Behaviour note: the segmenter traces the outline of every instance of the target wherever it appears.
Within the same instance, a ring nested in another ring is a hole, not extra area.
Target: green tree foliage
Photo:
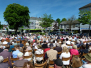
[[[91,18],[91,11],[81,11],[80,10],[79,15],[78,21],[83,24],[90,24]]]
[[[52,26],[53,20],[50,13],[50,15],[48,15],[45,13],[44,15],[43,13],[42,22],[40,22],[40,26],[44,28],[46,28]]]
[[[58,23],[58,28],[60,25],[61,21],[58,17],[56,20]]]
[[[0,21],[0,29],[4,28],[3,27],[3,24],[2,26]]]
[[[66,21],[68,20],[65,18],[64,17],[61,21],[61,22]]]
[[[30,16],[29,15],[30,11],[29,13],[29,8],[27,6],[23,6],[19,4],[13,3],[14,4],[9,4],[6,8],[5,12],[4,13],[4,17],[5,21],[7,21],[9,25],[10,30],[11,29],[15,29],[17,33],[18,28],[23,26],[27,26],[28,28],[30,21],[29,23]]]

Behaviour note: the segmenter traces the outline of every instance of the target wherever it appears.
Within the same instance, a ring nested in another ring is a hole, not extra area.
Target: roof
[[[69,21],[64,21],[60,23],[62,24],[60,25],[65,24],[65,25],[71,22]],[[79,21],[75,20],[74,19],[73,23],[76,24],[81,23]]]
[[[79,9],[79,10],[82,9],[86,8],[91,7],[91,3],[88,4],[80,8]]]
[[[30,17],[30,20],[42,20],[42,18],[38,17]]]

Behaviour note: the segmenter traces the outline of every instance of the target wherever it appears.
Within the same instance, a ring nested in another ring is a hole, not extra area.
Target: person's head
[[[91,47],[89,47],[88,51],[91,51]]]
[[[31,62],[25,62],[23,66],[23,68],[34,68]]]
[[[46,41],[43,42],[46,43]]]
[[[50,46],[50,49],[53,49],[53,46]]]
[[[22,43],[22,41],[19,42]]]
[[[3,46],[1,44],[0,48],[3,49]]]
[[[11,46],[7,45],[4,50],[7,50],[8,51],[10,47]]]
[[[19,50],[19,46],[17,46],[16,45],[15,50]]]
[[[66,44],[66,41],[63,41],[63,44]]]
[[[0,63],[2,63],[4,59],[3,56],[0,56]]]
[[[77,49],[77,46],[75,45],[72,46],[73,49]]]
[[[23,53],[18,53],[17,56],[19,59],[20,60],[24,59],[23,58]]]
[[[85,49],[86,47],[86,45],[82,45],[82,49]]]
[[[26,46],[25,48],[24,46],[23,50],[23,54],[24,53],[28,51]]]
[[[58,44],[60,40],[61,39],[57,39]]]
[[[54,64],[55,68],[62,68],[63,64],[62,60],[60,59],[56,59],[55,61],[54,59]]]
[[[26,46],[29,46],[29,43],[26,43]]]
[[[53,43],[55,43],[55,40],[53,40]]]
[[[68,53],[69,51],[67,47],[65,45],[63,48],[63,52],[64,52]]]
[[[19,51],[22,52],[23,52],[23,48],[21,47],[19,47]]]
[[[68,38],[66,38],[66,41],[68,41]]]

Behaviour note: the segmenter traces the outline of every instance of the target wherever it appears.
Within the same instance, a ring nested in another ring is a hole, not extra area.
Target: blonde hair
[[[73,49],[77,49],[77,46],[75,45],[72,46]]]
[[[69,51],[67,47],[65,45],[63,48],[63,52],[64,52],[68,53]]]

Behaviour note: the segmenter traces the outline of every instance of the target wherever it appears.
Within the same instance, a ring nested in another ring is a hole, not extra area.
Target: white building
[[[40,22],[42,22],[42,18],[38,17],[40,18],[36,17],[30,17],[30,20],[29,21],[31,22],[29,26],[29,28],[28,27],[24,27],[24,29],[29,29],[29,30],[38,29],[44,29],[40,26]],[[53,22],[51,27],[46,28],[46,30],[52,30],[56,22],[55,20],[54,22]]]

